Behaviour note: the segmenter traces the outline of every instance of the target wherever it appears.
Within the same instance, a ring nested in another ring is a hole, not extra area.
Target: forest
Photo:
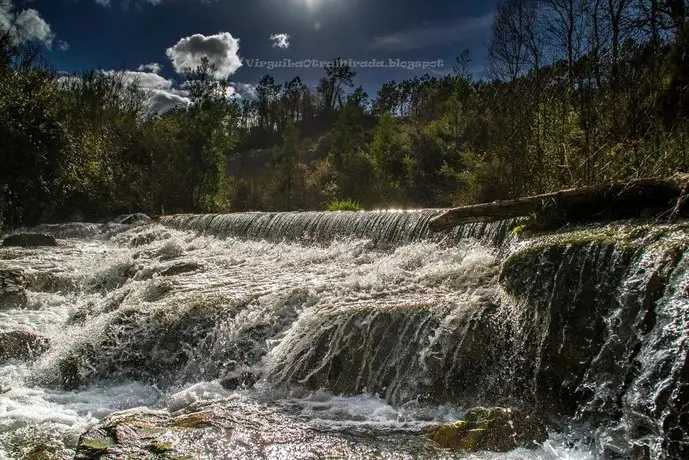
[[[9,30],[0,30],[0,220],[6,227],[76,218],[97,219],[136,210],[154,215],[184,212],[220,212],[443,207],[496,200],[621,179],[662,176],[689,169],[689,3],[685,0],[504,0],[495,11],[487,67],[481,79],[471,74],[471,55],[460,50],[452,73],[386,82],[372,95],[357,83],[356,71],[336,57],[313,89],[297,78],[281,83],[268,74],[257,83],[255,100],[227,98],[229,82],[216,80],[210,63],[187,71],[185,87],[193,104],[161,113],[146,112],[146,93],[117,74],[94,70],[78,75],[64,75],[51,67],[32,43],[18,43]]]

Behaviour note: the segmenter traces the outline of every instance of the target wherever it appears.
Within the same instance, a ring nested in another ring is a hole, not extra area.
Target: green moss
[[[177,417],[171,421],[171,426],[178,428],[201,428],[211,426],[213,425],[209,419],[213,415],[203,412],[191,414]]]
[[[163,454],[170,451],[174,449],[172,442],[157,442],[148,446],[147,449],[151,452],[157,454]]]
[[[82,449],[94,452],[101,452],[106,451],[115,444],[113,442],[110,438],[102,438],[98,439],[85,439],[80,442],[79,447],[80,451]]]
[[[454,423],[439,425],[429,432],[429,438],[437,443],[440,447],[468,452],[489,451],[504,452],[520,446],[532,447],[533,441],[542,442],[547,438],[547,434],[541,422],[527,416],[516,410],[503,408],[476,408],[469,411],[463,419]]]

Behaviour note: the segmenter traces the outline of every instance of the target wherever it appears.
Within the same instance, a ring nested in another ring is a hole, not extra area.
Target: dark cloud
[[[478,17],[459,19],[448,24],[436,25],[431,25],[424,27],[417,27],[382,36],[375,37],[371,45],[372,49],[383,51],[404,51],[421,49],[463,42],[472,37],[489,31],[493,21],[493,13]]]

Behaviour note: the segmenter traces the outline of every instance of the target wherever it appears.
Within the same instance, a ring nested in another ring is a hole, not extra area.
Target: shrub
[[[344,200],[335,200],[330,203],[328,207],[328,211],[360,211],[361,209],[359,202],[349,199]]]

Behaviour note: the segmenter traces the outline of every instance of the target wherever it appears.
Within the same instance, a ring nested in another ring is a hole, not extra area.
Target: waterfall
[[[246,213],[195,215],[178,215],[162,217],[161,222],[171,227],[183,230],[191,230],[217,236],[253,239],[262,239],[270,241],[295,241],[325,243],[341,238],[367,239],[376,247],[389,247],[422,240],[444,240],[450,243],[455,243],[468,238],[474,238],[492,245],[503,245],[511,236],[512,221],[506,221],[488,224],[472,224],[458,227],[448,232],[436,234],[429,231],[428,224],[431,219],[441,214],[443,210],[416,210],[412,211],[328,212]]]

